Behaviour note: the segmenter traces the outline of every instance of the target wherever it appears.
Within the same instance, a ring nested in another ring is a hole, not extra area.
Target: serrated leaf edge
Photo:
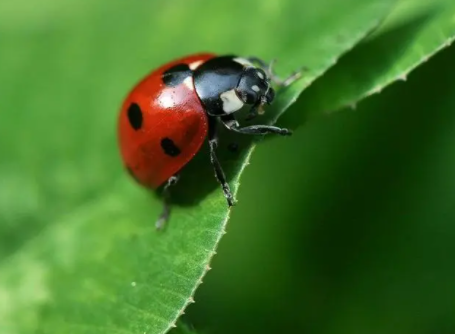
[[[379,94],[391,85],[395,83],[400,81],[404,82],[408,80],[409,75],[417,69],[421,65],[427,62],[434,56],[438,53],[447,48],[450,47],[455,40],[455,36],[451,36],[453,37],[448,37],[446,41],[440,45],[431,52],[409,66],[401,73],[379,85],[376,86],[350,102],[344,104],[334,109],[323,112],[325,114],[329,115],[344,109],[349,108],[353,110],[356,110],[358,104],[369,97]]]

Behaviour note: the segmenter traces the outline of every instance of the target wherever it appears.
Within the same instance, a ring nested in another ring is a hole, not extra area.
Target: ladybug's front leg
[[[179,176],[177,175],[173,175],[175,176],[172,176],[168,179],[166,184],[163,189],[163,199],[164,203],[163,206],[163,210],[155,225],[157,230],[161,230],[164,226],[167,221],[168,221],[170,214],[170,202],[169,204],[170,193],[169,188],[177,183]]]
[[[216,155],[216,150],[218,145],[217,130],[217,119],[213,117],[209,117],[209,139],[210,155],[211,163],[214,169],[216,178],[221,185],[223,190],[224,194],[229,206],[234,206],[234,199],[231,193],[229,185],[227,181],[221,165]]]
[[[256,118],[259,113],[259,107],[260,109],[263,103],[260,99],[256,104],[253,105],[249,111],[249,112],[245,119],[247,121],[249,121],[255,118]]]
[[[244,127],[240,127],[239,123],[238,123],[233,114],[229,114],[221,117],[220,118],[223,124],[230,130],[238,133],[254,135],[272,134],[287,135],[291,135],[292,133],[291,131],[285,128],[280,128],[275,126],[267,125],[253,125]]]

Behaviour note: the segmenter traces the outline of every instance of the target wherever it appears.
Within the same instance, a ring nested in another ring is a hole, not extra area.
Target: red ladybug
[[[218,121],[231,131],[243,134],[260,135],[271,133],[290,136],[290,130],[268,125],[256,125],[241,127],[235,117],[235,113],[245,106],[250,106],[249,119],[254,118],[262,109],[265,104],[271,104],[276,94],[270,83],[285,87],[300,77],[300,72],[295,73],[285,80],[280,80],[272,73],[271,66],[256,57],[244,58],[233,55],[218,56],[214,54],[203,53],[192,55],[172,61],[153,71],[139,82],[127,96],[120,111],[118,125],[118,136],[121,156],[128,171],[141,184],[152,189],[156,189],[164,184],[164,209],[156,224],[157,228],[161,228],[167,220],[170,212],[168,203],[169,187],[177,182],[179,171],[197,154],[207,136],[210,148],[211,162],[214,168],[216,177],[221,185],[229,206],[233,205],[234,200],[222,168],[216,156],[217,141],[216,128]]]

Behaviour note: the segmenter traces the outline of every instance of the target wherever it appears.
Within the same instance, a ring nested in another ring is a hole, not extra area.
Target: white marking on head
[[[184,79],[183,83],[186,87],[192,91],[194,91],[193,79],[192,76],[189,76],[185,79]]]
[[[261,72],[257,71],[257,74],[259,78],[263,80],[264,78],[264,76]]]
[[[260,91],[260,88],[256,85],[254,85],[251,87],[253,91],[258,92]]]
[[[234,89],[221,93],[220,97],[223,102],[223,111],[227,113],[231,113],[236,111],[242,108],[244,105],[243,101],[238,97],[234,90]]]
[[[236,62],[244,66],[248,67],[252,67],[254,65],[251,62],[244,58],[238,57],[234,58],[233,60]]]
[[[194,70],[198,67],[203,63],[202,59],[201,61],[196,61],[192,63],[189,64],[189,68],[192,70]]]

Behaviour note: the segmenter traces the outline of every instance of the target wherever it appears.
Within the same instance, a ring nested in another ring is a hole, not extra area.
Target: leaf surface
[[[309,68],[304,78],[278,96],[277,104],[268,111],[268,122],[275,120],[297,97],[303,89],[364,37],[386,16],[394,0],[294,1],[232,1],[212,2],[177,0],[159,3],[130,3],[119,1],[91,1],[69,2],[70,10],[50,1],[45,2],[50,10],[25,11],[30,19],[11,19],[24,14],[22,1],[0,7],[0,36],[2,49],[13,51],[0,54],[2,92],[0,122],[1,139],[0,185],[0,332],[11,334],[40,333],[164,333],[173,327],[201,282],[229,219],[229,212],[206,155],[206,148],[185,170],[173,196],[175,203],[168,228],[162,233],[156,233],[153,223],[161,210],[161,201],[136,185],[122,169],[116,145],[115,125],[119,106],[128,89],[141,77],[151,69],[172,58],[201,50],[259,56],[267,60],[278,58],[278,73],[285,75],[302,66]],[[243,171],[255,144],[243,139],[236,154],[225,149],[232,138],[224,134],[220,148],[220,156],[235,194]]]

